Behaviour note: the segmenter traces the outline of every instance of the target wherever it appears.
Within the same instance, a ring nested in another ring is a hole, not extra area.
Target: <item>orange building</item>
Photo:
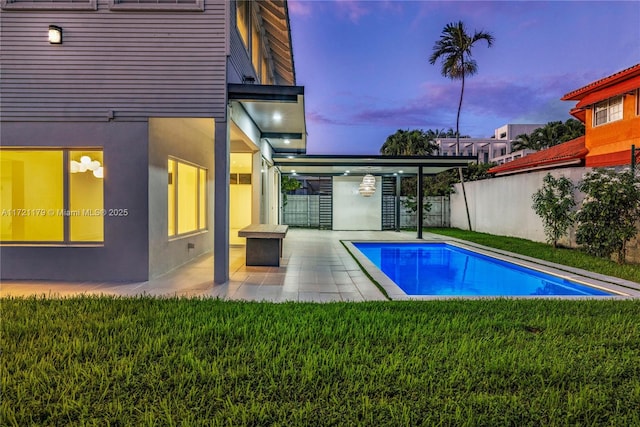
[[[629,68],[589,84],[566,94],[560,99],[570,101],[578,101],[570,113],[585,124],[585,145],[588,151],[586,162],[586,167],[600,167],[624,165],[631,163],[631,147],[635,144],[636,152],[640,151],[640,63]]]

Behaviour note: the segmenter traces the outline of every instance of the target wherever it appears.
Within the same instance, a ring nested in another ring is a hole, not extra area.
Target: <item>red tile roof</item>
[[[535,170],[582,164],[589,150],[585,147],[585,137],[582,136],[575,139],[517,159],[507,163],[493,167],[487,172],[497,175],[505,175],[525,172]]]
[[[613,85],[637,76],[640,76],[640,63],[618,72],[593,82],[581,88],[575,90],[564,95],[560,100],[582,100],[587,95],[597,90],[600,90]]]

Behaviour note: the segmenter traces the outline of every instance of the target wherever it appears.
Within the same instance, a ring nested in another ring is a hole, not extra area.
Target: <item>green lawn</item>
[[[360,425],[551,426],[555,425],[640,426],[640,300],[470,300],[310,304],[306,303],[249,303],[191,299],[80,297],[71,299],[1,298],[1,373],[0,425],[280,425],[285,426]]]
[[[429,228],[424,231],[465,240],[486,246],[532,257],[564,265],[583,269],[640,283],[640,265],[634,264],[620,265],[610,260],[596,257],[587,254],[576,249],[564,248],[554,248],[550,245],[518,238],[493,235],[451,228]]]

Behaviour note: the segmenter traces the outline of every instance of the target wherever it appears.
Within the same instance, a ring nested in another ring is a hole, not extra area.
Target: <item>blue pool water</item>
[[[355,243],[353,244],[408,295],[486,296],[568,295],[579,296],[604,296],[613,294],[493,258],[444,243]]]

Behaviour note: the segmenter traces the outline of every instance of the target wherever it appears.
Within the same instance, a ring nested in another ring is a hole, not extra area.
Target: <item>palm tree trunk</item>
[[[459,123],[460,119],[461,109],[463,98],[465,81],[464,77],[464,73],[463,71],[462,78],[461,94],[460,96],[456,122],[456,155],[460,155],[460,151],[459,138],[460,140]],[[463,66],[464,68],[464,64],[463,62]]]
[[[460,148],[459,141],[460,137],[459,126],[459,122],[461,109],[464,91],[465,75],[463,70],[462,77],[462,83],[461,92],[458,109],[456,123],[456,154],[460,156]],[[468,223],[469,231],[472,231],[472,228],[468,203],[467,199],[466,192],[462,170],[462,167],[458,168],[465,206]],[[464,71],[464,60],[462,66]]]

